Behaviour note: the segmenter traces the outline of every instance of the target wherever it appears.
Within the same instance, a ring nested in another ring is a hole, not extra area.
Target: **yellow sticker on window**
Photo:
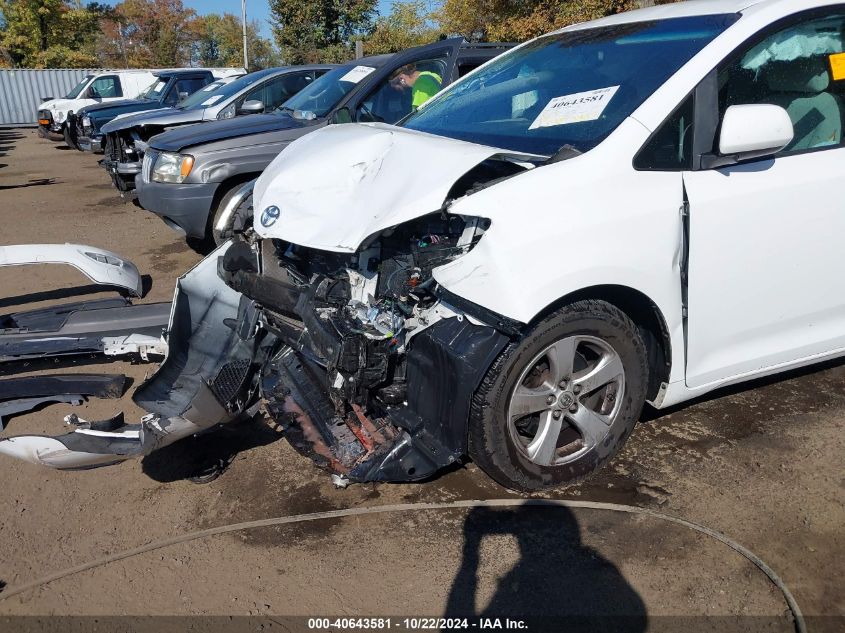
[[[829,56],[833,80],[836,81],[845,79],[845,53],[837,53]]]

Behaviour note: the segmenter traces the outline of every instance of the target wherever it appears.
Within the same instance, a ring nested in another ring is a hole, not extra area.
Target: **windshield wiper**
[[[559,162],[573,158],[582,154],[582,152],[570,144],[565,144],[556,151],[555,153],[545,160],[543,164],[549,164]]]

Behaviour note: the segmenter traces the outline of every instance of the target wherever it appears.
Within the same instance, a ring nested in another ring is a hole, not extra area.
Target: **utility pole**
[[[249,73],[248,47],[247,40],[247,29],[246,6],[246,0],[242,0],[242,21],[243,43],[243,49],[244,69]]]

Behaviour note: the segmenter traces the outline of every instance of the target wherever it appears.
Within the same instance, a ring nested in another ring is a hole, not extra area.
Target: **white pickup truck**
[[[147,69],[143,70],[113,70],[87,75],[63,98],[49,98],[39,105],[37,116],[40,131],[44,136],[58,140],[62,138],[69,142],[67,125],[68,117],[86,106],[94,104],[135,98],[156,81],[155,73],[162,69]],[[215,79],[244,74],[244,68],[217,68],[210,69]]]

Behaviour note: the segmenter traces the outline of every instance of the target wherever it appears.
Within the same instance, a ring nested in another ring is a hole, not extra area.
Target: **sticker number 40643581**
[[[529,129],[563,125],[595,120],[599,118],[619,88],[618,86],[604,88],[561,96],[551,99],[531,125]]]

